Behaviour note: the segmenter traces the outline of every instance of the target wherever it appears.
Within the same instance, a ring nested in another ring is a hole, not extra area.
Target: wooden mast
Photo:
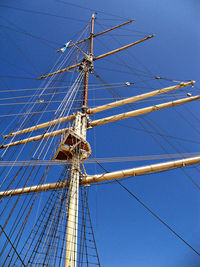
[[[128,112],[108,117],[88,122],[87,117],[91,114],[130,103],[159,94],[168,92],[189,85],[193,85],[195,81],[192,81],[154,91],[114,102],[97,107],[88,109],[87,105],[88,95],[88,88],[89,74],[93,67],[93,61],[103,58],[116,53],[140,43],[155,36],[153,35],[148,36],[140,40],[122,47],[103,54],[93,58],[93,38],[134,21],[132,20],[109,29],[101,33],[94,35],[94,30],[95,12],[90,21],[91,28],[89,37],[68,47],[71,47],[80,43],[90,40],[90,44],[89,55],[85,54],[85,57],[82,62],[76,64],[41,77],[40,79],[46,78],[79,67],[79,69],[84,75],[84,90],[82,112],[78,112],[75,114],[27,128],[10,134],[3,137],[6,138],[36,130],[70,120],[74,120],[74,126],[69,129],[66,128],[21,140],[15,142],[0,146],[0,149],[35,141],[51,137],[62,134],[66,135],[67,131],[71,131],[71,138],[75,148],[72,151],[70,180],[59,183],[47,184],[22,188],[0,192],[0,197],[16,195],[26,193],[45,191],[69,186],[67,200],[67,225],[65,263],[65,267],[77,267],[78,224],[79,190],[79,186],[115,179],[145,174],[173,168],[178,168],[193,164],[200,163],[200,157],[189,158],[173,161],[145,166],[103,174],[89,175],[82,176],[80,168],[80,164],[83,159],[83,148],[79,144],[86,142],[86,134],[87,128],[91,128],[100,125],[155,111],[200,99],[200,95],[187,98],[181,99]],[[81,138],[78,143],[77,135]]]
[[[80,170],[80,166],[81,154],[80,149],[77,147],[74,152],[72,157],[71,174],[70,182],[69,187],[68,209],[67,220],[67,229],[66,244],[65,263],[65,267],[77,267],[77,261],[78,227],[78,222],[79,190]],[[92,65],[93,57],[93,43],[94,27],[95,13],[93,13],[91,21],[90,44],[90,52],[89,56],[91,61],[86,58],[83,62],[83,66],[82,70],[85,71],[84,78],[84,93],[83,102],[82,113],[78,112],[75,116],[75,127],[74,132],[86,140],[87,120],[86,116],[88,93],[88,89],[89,73],[91,69]]]
[[[85,112],[87,107],[88,93],[88,88],[89,74],[89,70],[86,70],[84,80],[84,91],[83,108],[83,112]],[[91,21],[91,25],[90,40],[90,57],[92,60],[93,62],[93,45],[94,31],[94,27],[95,13],[93,13]]]
[[[80,152],[78,148],[76,148],[74,152],[72,157],[71,172],[70,178],[68,195],[67,204],[67,229],[66,242],[65,263],[65,267],[76,267],[77,265],[77,252],[78,230],[78,212],[79,190],[80,168]],[[76,114],[74,130],[75,133],[80,135],[81,131],[81,114],[80,112]]]

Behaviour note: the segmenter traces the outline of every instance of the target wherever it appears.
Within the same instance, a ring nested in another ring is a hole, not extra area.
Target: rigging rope
[[[125,186],[119,181],[117,180],[119,179],[114,179],[115,183],[116,182],[127,192],[138,202],[149,212],[159,221],[166,227],[178,238],[190,248],[199,256],[200,256],[200,253],[196,250],[186,241],[174,230],[163,220],[151,209],[134,194]],[[109,173],[109,171],[102,166],[99,162],[94,159],[95,162],[107,173]]]

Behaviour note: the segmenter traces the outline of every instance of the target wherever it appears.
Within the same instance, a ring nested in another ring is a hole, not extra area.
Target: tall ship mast
[[[98,245],[96,241],[88,202],[88,192],[92,186],[114,182],[118,184],[132,197],[136,200],[156,219],[167,229],[195,253],[200,256],[199,252],[172,227],[138,198],[122,183],[122,179],[134,179],[138,176],[148,175],[152,176],[157,173],[179,169],[187,173],[187,168],[200,163],[200,157],[198,153],[183,153],[157,156],[156,163],[148,163],[147,155],[144,164],[121,169],[118,163],[118,170],[111,171],[106,168],[100,159],[93,156],[93,146],[89,140],[88,135],[100,126],[107,127],[115,123],[120,123],[131,118],[137,119],[144,115],[152,115],[176,107],[189,104],[200,99],[200,95],[193,94],[192,90],[195,84],[194,80],[180,81],[169,80],[170,85],[153,89],[126,97],[122,97],[115,89],[119,87],[130,88],[135,86],[138,82],[128,80],[110,85],[99,74],[96,65],[103,59],[109,59],[113,55],[127,51],[132,47],[138,47],[151,40],[156,35],[150,34],[106,52],[98,53],[95,49],[94,40],[133,23],[134,19],[129,20],[115,26],[96,33],[95,28],[97,14],[93,13],[89,22],[81,35],[75,40],[67,40],[64,46],[57,49],[58,59],[48,72],[37,78],[42,83],[24,107],[24,115],[18,120],[13,120],[3,132],[3,139],[0,147],[1,151],[1,175],[2,179],[0,196],[1,210],[1,246],[0,257],[2,266],[63,266],[67,267],[86,266],[104,266],[98,253]],[[94,85],[94,89],[105,88],[112,94],[114,101],[107,101],[107,103],[93,106],[88,105],[90,85],[89,80],[91,75],[100,81],[100,85]],[[112,134],[116,135],[119,141],[116,145],[116,150],[125,143],[126,133],[111,132],[111,136],[105,135],[105,139],[112,141]],[[91,162],[95,162],[102,172],[91,173],[86,166]],[[59,84],[68,73],[72,76],[68,86],[63,86]],[[52,103],[58,103],[56,110],[48,117],[46,112]],[[190,181],[195,187],[199,187],[191,177],[187,175]],[[154,76],[155,81],[166,80],[159,76]],[[130,146],[136,144],[137,140],[129,140]],[[122,155],[118,155],[118,161],[123,160]],[[39,198],[41,194],[45,195],[44,199]],[[112,162],[115,158],[106,158]],[[140,107],[133,105],[143,103]],[[163,100],[172,97],[167,101]]]

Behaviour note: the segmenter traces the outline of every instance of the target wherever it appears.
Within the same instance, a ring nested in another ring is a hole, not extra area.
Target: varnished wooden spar
[[[161,163],[153,164],[145,166],[122,170],[103,174],[92,175],[88,175],[84,177],[83,178],[80,182],[80,185],[88,184],[92,183],[96,183],[110,180],[124,178],[134,176],[132,177],[150,173],[176,168],[184,167],[186,166],[200,163],[200,156],[196,156],[198,157],[193,157],[182,159],[171,161]],[[59,182],[57,183],[51,183],[42,185],[32,186],[29,187],[10,190],[8,190],[0,192],[0,197],[4,197],[17,195],[25,193],[31,193],[43,191],[47,191],[61,188],[70,186],[68,182]]]
[[[121,51],[138,44],[143,42],[149,39],[150,39],[156,35],[151,35],[149,36],[148,36],[142,39],[127,45],[117,49],[111,51],[98,56],[93,58],[93,61],[96,61],[97,60],[105,57],[116,53]],[[39,80],[45,78],[55,75],[60,73],[65,72],[80,66],[82,64],[80,63],[73,65],[63,69],[55,71],[55,72],[47,74],[47,75],[42,76],[38,78]]]
[[[135,96],[121,100],[107,104],[90,109],[86,110],[88,114],[93,114],[101,111],[120,106],[125,104],[132,103],[139,100],[154,96],[158,94],[160,94],[168,92],[177,89],[190,85],[194,85],[195,81],[189,81],[191,82],[183,83],[183,82],[177,85],[157,90],[152,91],[147,93]],[[43,128],[54,125],[71,120],[75,118],[75,115],[72,115],[64,117],[40,124],[21,130],[14,132],[4,136],[4,138],[6,138],[25,133],[29,132]]]
[[[195,81],[189,81],[191,82],[183,83],[183,82],[179,84],[174,86],[168,87],[162,89],[156,90],[146,93],[128,98],[114,102],[100,106],[89,109],[87,111],[88,114],[92,114],[109,109],[113,108],[130,103],[131,103],[147,98],[160,94],[164,93],[177,89],[190,85],[194,85],[195,83]]]
[[[60,73],[65,72],[80,66],[81,64],[82,63],[77,63],[79,64],[72,65],[66,68],[59,70],[56,71],[52,73],[39,77],[38,80],[52,76]]]
[[[75,115],[72,115],[68,116],[62,117],[58,119],[57,119],[47,122],[33,126],[25,129],[14,132],[4,136],[4,138],[6,138],[21,134],[29,132],[43,128],[54,125],[64,122],[71,120],[73,120],[75,117]]]
[[[37,192],[47,191],[57,189],[63,188],[69,186],[69,182],[68,181],[66,182],[51,183],[47,184],[33,186],[22,188],[10,190],[4,191],[4,195],[3,192],[0,192],[0,197],[5,196],[12,196],[22,194],[32,193]]]
[[[63,134],[67,132],[68,128],[63,128],[65,129],[62,129],[55,131],[39,135],[17,141],[3,145],[0,146],[0,150],[1,149],[13,146],[24,144],[31,142],[38,141],[42,139],[45,139],[51,137],[57,136]]]
[[[200,163],[200,156],[196,157],[195,157],[183,159],[172,161],[161,163],[148,165],[146,166],[138,167],[130,169],[122,170],[103,174],[99,174],[91,176],[87,176],[82,180],[81,184],[87,184],[100,182],[105,181],[133,176],[137,176],[150,173],[167,170],[169,169],[183,167],[194,164]]]
[[[88,127],[92,127],[108,123],[113,122],[140,115],[163,109],[170,107],[171,107],[186,103],[196,100],[200,99],[200,95],[195,96],[177,100],[169,102],[156,105],[144,108],[139,109],[124,113],[108,117],[89,122]]]
[[[152,106],[132,111],[112,116],[97,120],[89,122],[87,127],[92,127],[112,122],[132,117],[148,113],[166,108],[175,106],[189,102],[200,99],[200,95],[196,96],[195,96],[177,100]],[[60,130],[40,135],[21,140],[8,144],[0,146],[0,148],[4,148],[17,145],[24,144],[26,143],[40,140],[44,138],[47,138],[62,134],[69,128],[65,128]],[[52,121],[41,124],[27,128],[23,130],[4,136],[5,138],[16,135],[39,129],[45,127],[63,122],[74,118],[72,114],[71,116],[63,117],[57,120]]]
[[[104,34],[116,29],[126,25],[133,22],[134,21],[136,20],[131,19],[133,20],[130,20],[124,23],[118,25],[114,27],[108,29],[104,31],[97,34],[93,34],[93,38],[97,37]],[[70,45],[69,44],[67,48],[71,48],[72,47],[80,44],[89,40],[91,38],[89,37],[87,38],[86,38],[82,40],[77,42]]]
[[[148,36],[142,39],[135,42],[134,42],[122,47],[111,51],[98,56],[93,59],[94,61],[105,57],[116,53],[124,50],[138,44],[143,42],[154,37],[155,37],[155,35],[152,35]]]

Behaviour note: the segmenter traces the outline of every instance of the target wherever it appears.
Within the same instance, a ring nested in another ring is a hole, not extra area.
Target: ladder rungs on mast
[[[191,81],[186,83],[182,82],[179,84],[174,86],[168,87],[161,89],[156,90],[146,93],[128,98],[114,102],[100,106],[89,109],[87,111],[88,114],[92,114],[109,109],[113,108],[130,103],[131,103],[147,98],[160,94],[164,93],[177,89],[190,85],[194,85],[195,83],[195,81]]]
[[[139,109],[124,113],[108,117],[101,119],[96,120],[91,122],[90,121],[88,127],[92,127],[108,123],[113,122],[140,115],[163,109],[170,107],[176,106],[182,104],[196,100],[200,99],[200,95],[198,95],[196,96],[190,97],[177,100],[169,102],[156,105],[144,108]]]
[[[128,169],[113,172],[102,174],[92,175],[88,175],[83,178],[84,179],[80,181],[80,185],[95,183],[106,181],[123,178],[134,176],[137,176],[147,174],[155,172],[163,171],[174,168],[178,168],[183,167],[194,164],[200,163],[200,156],[195,157],[187,158],[177,160],[160,163],[144,166]],[[58,182],[56,183],[52,183],[28,187],[2,191],[0,193],[0,197],[12,196],[21,194],[26,193],[31,193],[43,191],[47,191],[61,188],[70,186],[68,182]]]

